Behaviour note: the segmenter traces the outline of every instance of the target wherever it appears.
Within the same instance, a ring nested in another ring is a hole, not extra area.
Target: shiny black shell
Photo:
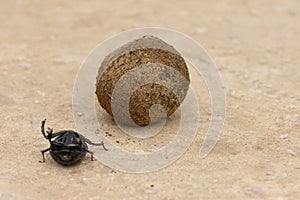
[[[58,132],[56,137],[51,141],[50,146],[50,154],[53,159],[57,162],[63,165],[72,165],[80,161],[84,158],[86,154],[88,149],[88,145],[85,143],[84,139],[82,139],[80,134],[71,130],[66,130],[64,131]]]

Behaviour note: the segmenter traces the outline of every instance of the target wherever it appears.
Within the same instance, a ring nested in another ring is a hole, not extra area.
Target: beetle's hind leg
[[[100,143],[96,145],[98,146],[102,146],[105,151],[109,151],[108,150],[105,146],[103,141]]]
[[[80,135],[80,138],[90,145],[98,146],[102,146],[105,151],[109,151],[108,150],[105,146],[103,141],[99,143],[94,143],[92,142],[88,139],[82,135]]]
[[[38,162],[43,163],[45,162],[45,158],[44,153],[50,150],[50,148],[48,148],[46,149],[41,151],[43,159],[44,160]]]
[[[89,143],[88,144],[96,146],[102,146],[105,151],[109,151],[108,150],[105,146],[103,141],[99,143],[91,143],[93,142]]]

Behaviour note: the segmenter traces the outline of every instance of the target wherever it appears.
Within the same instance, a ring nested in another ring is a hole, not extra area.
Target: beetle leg
[[[98,145],[101,146],[102,146],[105,151],[109,151],[108,150],[105,146],[103,141]]]
[[[44,160],[38,162],[43,163],[45,162],[45,158],[44,153],[50,150],[50,148],[46,149],[41,151],[43,159]]]
[[[46,139],[48,139],[48,135],[46,135],[45,131],[45,127],[46,119],[44,119],[41,123],[41,131],[43,135]]]
[[[85,150],[87,153],[91,154],[91,160],[94,161],[93,153],[94,154],[93,152],[86,149]]]
[[[80,138],[86,142],[87,143],[91,145],[97,145],[97,143],[94,143],[92,142],[88,139],[82,135],[80,134],[78,134]]]
[[[98,146],[102,146],[105,151],[109,151],[108,150],[105,146],[103,141],[99,143],[91,143],[93,142],[89,143],[87,141],[88,144]]]
[[[50,139],[57,136],[59,134],[54,133],[53,135],[53,128],[49,128],[49,126],[47,131],[45,131],[45,127],[46,119],[44,119],[43,121],[42,119],[41,126],[41,131],[44,137],[49,140]]]
[[[105,146],[103,141],[99,143],[91,143],[91,145],[100,146],[102,146],[105,151],[109,151],[108,150]]]
[[[104,142],[103,141],[99,143],[94,143],[92,142],[88,139],[82,135],[80,135],[80,138],[86,142],[87,143],[91,145],[98,146],[102,146],[105,151],[109,151],[108,150],[104,145]]]
[[[94,143],[92,142],[87,138],[80,134],[79,133],[80,138],[87,143],[91,145],[93,145],[98,146],[102,144],[100,143]]]
[[[46,131],[48,135],[49,136],[47,136],[50,143],[51,143],[51,138],[53,137],[52,134],[53,133],[53,129],[48,127],[48,130]]]

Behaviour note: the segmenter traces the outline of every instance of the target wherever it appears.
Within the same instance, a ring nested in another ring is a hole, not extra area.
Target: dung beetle
[[[88,145],[102,146],[105,151],[109,150],[104,146],[103,140],[101,143],[94,143],[89,140],[82,135],[74,131],[70,130],[66,130],[60,131],[56,133],[53,133],[53,129],[49,128],[45,133],[45,128],[46,118],[41,123],[41,131],[44,137],[49,141],[50,147],[46,149],[41,151],[43,158],[41,162],[45,162],[45,158],[44,153],[49,151],[52,158],[57,162],[63,165],[72,165],[79,162],[85,157],[86,153],[91,154],[91,160],[93,160],[93,152],[88,150]]]

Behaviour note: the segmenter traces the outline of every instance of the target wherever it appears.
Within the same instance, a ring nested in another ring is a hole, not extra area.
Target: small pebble
[[[37,90],[37,93],[43,97],[47,96],[46,95],[45,93],[39,90]]]
[[[296,156],[297,153],[293,150],[289,149],[287,149],[283,151],[285,152],[283,153],[289,154],[295,156]]]
[[[77,116],[79,116],[80,117],[84,115],[83,113],[79,112],[78,111]]]
[[[261,188],[257,187],[253,187],[248,189],[244,192],[247,194],[252,196],[253,195],[261,195],[263,192]]]
[[[257,187],[252,187],[251,190],[252,192],[257,193],[259,194],[263,192],[261,188]]]
[[[96,200],[103,199],[99,197],[101,196],[97,196],[93,197],[89,197],[88,200]]]
[[[80,58],[69,56],[71,57],[58,58],[54,60],[53,59],[54,63],[61,64],[77,63],[81,63],[81,59]]]
[[[282,134],[278,137],[281,139],[284,139],[288,137],[288,134]]]
[[[16,55],[15,60],[19,61],[23,61],[27,59],[26,58],[25,56],[17,56]]]
[[[212,121],[222,121],[223,120],[223,116],[212,116],[211,122]]]
[[[25,68],[30,68],[32,66],[30,65],[32,64],[23,62],[19,64],[20,67]]]
[[[154,193],[153,192],[153,190],[149,189],[145,189],[144,192],[148,194]]]
[[[239,94],[234,91],[235,90],[230,90],[228,94],[230,97],[238,99],[243,97],[244,95],[243,94]]]
[[[84,178],[83,177],[82,182],[87,185],[88,183],[89,185],[89,181],[88,178]]]
[[[196,27],[196,32],[200,34],[206,33],[208,30],[206,27],[198,27],[197,29]]]
[[[48,171],[43,172],[44,175],[47,175],[51,173]]]
[[[24,140],[23,138],[22,143],[23,145],[27,145],[31,143],[27,140],[25,138]]]
[[[272,88],[274,86],[271,84],[263,84],[264,87],[268,88]]]
[[[267,181],[273,180],[277,179],[277,177],[272,175],[266,175],[265,177],[260,180]]]
[[[293,105],[289,105],[289,108],[295,108],[297,106]]]

